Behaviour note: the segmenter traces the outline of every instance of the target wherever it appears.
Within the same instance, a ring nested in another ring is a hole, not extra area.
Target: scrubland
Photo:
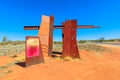
[[[14,43],[15,42],[7,44],[9,43],[0,44],[0,80],[35,80],[58,80],[120,80],[120,75],[119,77],[120,71],[120,47],[118,46],[116,46],[101,44],[90,43],[86,42],[83,43],[77,42],[80,56],[80,59],[66,59],[68,60],[59,58],[61,57],[53,58],[45,58],[45,63],[43,64],[38,64],[28,67],[24,67],[17,64],[18,63],[25,62],[25,44],[24,42]],[[54,42],[53,45],[53,52],[57,52],[61,53],[62,51],[62,43],[60,42]],[[69,74],[69,78],[68,76]]]

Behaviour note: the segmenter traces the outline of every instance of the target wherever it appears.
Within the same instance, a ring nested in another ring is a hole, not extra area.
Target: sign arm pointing
[[[87,28],[101,28],[99,26],[89,25],[79,25],[76,27],[82,29]],[[24,30],[38,30],[39,28],[39,26],[24,26]],[[65,27],[60,25],[56,25],[55,24],[54,29],[61,29]]]

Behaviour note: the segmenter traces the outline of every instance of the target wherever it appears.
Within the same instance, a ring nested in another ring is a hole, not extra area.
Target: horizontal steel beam
[[[39,28],[39,26],[24,26],[24,30],[38,30]]]
[[[64,26],[58,25],[57,25],[53,27],[55,28],[53,29],[60,29],[64,28]]]
[[[79,29],[86,28],[101,28],[99,26],[87,25],[78,25],[77,28],[81,28]],[[38,30],[39,28],[39,26],[24,26],[24,30]],[[61,29],[65,27],[60,25],[57,26],[58,25],[54,26],[54,29]]]
[[[77,28],[101,28],[99,26],[89,25],[78,25]]]

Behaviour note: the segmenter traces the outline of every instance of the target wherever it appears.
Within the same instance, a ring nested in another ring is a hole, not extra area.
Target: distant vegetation
[[[100,38],[96,40],[78,40],[77,43],[82,43],[91,42],[95,43],[100,42],[120,42],[120,38],[116,39],[106,39],[103,37]],[[0,41],[0,45],[6,45],[10,44],[14,45],[21,44],[25,44],[25,41],[21,41],[17,40],[18,41],[13,41],[9,40],[6,36],[3,36],[2,41],[1,43]],[[52,43],[57,44],[62,44],[62,42],[60,41],[55,41]]]
[[[0,42],[0,56],[5,55],[6,55],[10,56],[15,57],[15,55],[21,53],[23,51],[25,51],[25,41],[14,41],[8,40],[8,38],[4,36],[2,40],[2,42]],[[90,50],[94,51],[99,52],[106,50],[106,49],[100,46],[94,44],[94,43],[101,42],[116,42],[120,43],[120,38],[118,39],[113,39],[105,40],[103,37],[97,40],[78,40],[77,42],[79,50],[80,49]],[[62,42],[60,41],[54,41],[53,44],[53,52],[62,52]]]
[[[54,44],[62,44],[62,42],[60,41],[53,41]]]
[[[13,44],[11,45],[23,44],[26,42],[24,41],[8,41],[6,42],[0,42],[0,45],[6,45]]]
[[[92,42],[96,43],[99,42],[120,42],[120,38],[116,39],[106,39],[103,37],[100,38],[96,40],[78,40],[78,44],[79,43]]]
[[[4,45],[13,44],[11,45],[23,44],[26,42],[24,41],[18,41],[20,40],[16,41],[12,41],[7,38],[9,37],[3,36],[2,41],[1,43],[0,41],[0,45]]]

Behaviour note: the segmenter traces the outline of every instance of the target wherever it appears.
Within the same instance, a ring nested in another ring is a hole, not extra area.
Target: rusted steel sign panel
[[[80,57],[77,45],[76,38],[76,33],[77,21],[75,20],[68,20],[63,23],[64,28],[62,30],[62,36],[63,42],[63,46],[62,50],[63,48],[62,55],[63,58],[68,57],[76,58],[80,58]]]
[[[44,62],[43,59],[43,57],[40,46],[40,38],[39,37],[27,36],[26,39],[26,66],[32,65],[33,64],[37,64],[43,62]]]
[[[48,57],[47,56],[53,57],[52,56],[52,45],[53,41],[52,43],[53,39],[53,25],[54,17],[52,16],[42,16],[42,19],[40,27],[38,33],[38,37],[40,37],[42,51],[44,56]]]

